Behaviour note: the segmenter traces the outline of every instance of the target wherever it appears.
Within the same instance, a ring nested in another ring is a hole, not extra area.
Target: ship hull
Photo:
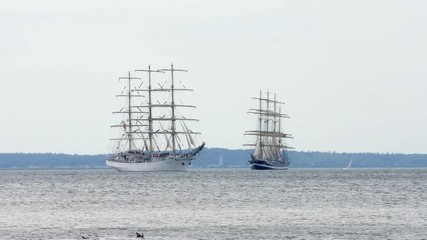
[[[273,165],[259,164],[253,163],[255,164],[251,164],[251,169],[254,170],[287,170],[288,168],[287,166],[277,165]]]
[[[119,162],[108,160],[106,161],[106,165],[111,167],[121,172],[137,172],[160,171],[184,171],[188,169],[191,164],[191,159],[174,159],[170,158],[172,159],[167,159],[159,161],[151,162],[143,162],[135,163],[123,162]]]
[[[269,162],[265,160],[260,160],[253,157],[255,156],[252,156],[252,160],[248,162],[251,164],[251,169],[254,170],[287,170],[289,165],[289,163],[283,162]]]
[[[106,165],[115,169],[122,172],[138,172],[161,171],[184,171],[188,169],[191,164],[191,161],[196,159],[206,144],[204,142],[203,144],[189,152],[181,154],[175,155],[171,155],[170,153],[166,152],[158,154],[155,154],[155,158],[150,161],[149,159],[142,157],[141,159],[141,155],[125,155],[124,159],[121,154],[114,156],[111,158],[106,160]]]

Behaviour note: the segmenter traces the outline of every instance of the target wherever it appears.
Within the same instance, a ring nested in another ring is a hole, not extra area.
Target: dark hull
[[[287,170],[288,168],[289,167],[277,166],[271,166],[261,165],[257,165],[253,164],[252,166],[251,164],[251,169],[254,170]]]
[[[289,163],[285,162],[276,162],[274,163],[265,161],[265,160],[252,159],[249,163],[251,164],[251,169],[254,170],[287,170],[289,165]]]

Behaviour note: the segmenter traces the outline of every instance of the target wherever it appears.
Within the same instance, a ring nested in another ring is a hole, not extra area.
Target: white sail
[[[260,139],[261,139],[258,135],[257,138],[254,154],[253,153],[254,157],[258,158],[262,158],[263,157],[262,154],[261,142]]]
[[[139,133],[142,139],[143,143],[144,146],[147,151],[148,149],[148,145],[144,136],[142,133]]]
[[[350,169],[350,168],[352,164],[352,160],[351,158],[347,166],[348,167],[343,168],[346,169]]]
[[[265,148],[267,153],[266,159],[274,159],[275,155],[275,154],[274,150],[272,146],[268,146]]]
[[[171,147],[170,138],[168,138],[168,135],[164,134],[163,134],[165,138],[166,146],[165,150],[170,149]],[[162,123],[160,121],[159,123],[160,127],[163,133],[164,131],[165,133],[165,130]]]
[[[159,153],[161,151],[160,148],[160,147],[157,141],[157,138],[153,138],[153,140],[155,147]]]
[[[194,140],[190,132],[190,131],[184,121],[181,121],[184,127],[184,129],[186,133],[187,134],[191,144],[192,144],[192,146],[196,147],[196,145]],[[191,148],[190,146],[189,148]]]
[[[185,134],[184,134],[187,141],[188,147],[189,150],[191,148],[191,144],[190,137],[191,137],[189,133],[188,135],[188,130],[185,126],[183,122],[184,121],[180,121],[181,125],[184,130]]]

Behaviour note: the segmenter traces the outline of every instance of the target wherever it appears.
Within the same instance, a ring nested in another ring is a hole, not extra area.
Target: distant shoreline
[[[290,168],[345,168],[352,158],[351,168],[427,168],[427,154],[408,154],[386,153],[347,153],[325,152],[311,152],[291,151],[288,153],[291,160]],[[33,170],[40,169],[109,169],[105,164],[105,160],[108,154],[85,155],[52,153],[0,153],[0,169],[29,169]],[[220,148],[205,148],[198,159],[192,162],[194,169],[219,169],[248,168],[248,159],[253,150],[232,150]],[[222,161],[219,160],[221,156]]]

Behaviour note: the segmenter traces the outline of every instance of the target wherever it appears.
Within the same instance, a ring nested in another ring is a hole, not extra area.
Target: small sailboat
[[[222,157],[222,153],[219,157],[218,162],[218,164],[213,164],[206,166],[209,168],[219,168],[224,167],[223,159]]]
[[[351,158],[347,166],[344,168],[342,169],[350,169],[350,168],[352,164],[352,160]]]
[[[147,81],[142,81],[142,79],[137,77],[132,77],[129,72],[127,76],[118,79],[127,81],[127,85],[117,97],[123,97],[128,101],[123,108],[113,114],[121,114],[124,118],[120,124],[113,125],[112,127],[121,129],[121,137],[110,139],[117,142],[115,153],[110,155],[106,161],[107,165],[120,171],[174,171],[185,170],[191,165],[191,161],[196,159],[206,144],[196,145],[194,137],[201,133],[190,130],[187,124],[190,121],[198,121],[198,119],[188,118],[183,115],[180,115],[178,109],[189,108],[195,108],[195,106],[177,103],[176,92],[192,91],[192,89],[188,89],[179,82],[182,86],[178,87],[174,78],[175,72],[186,72],[186,70],[177,69],[172,65],[167,69],[152,70],[150,65],[148,69],[136,70],[148,73],[148,77]],[[153,88],[151,74],[154,73],[169,73],[171,78],[161,83],[159,81]],[[137,85],[132,84],[135,81],[139,81]]]
[[[264,97],[261,90],[259,97],[252,98],[259,101],[259,108],[253,109],[249,109],[249,113],[257,115],[258,124],[257,130],[246,131],[244,135],[251,135],[256,137],[255,143],[248,144],[244,144],[244,146],[250,146],[254,147],[254,151],[249,162],[251,166],[251,169],[258,170],[287,170],[290,163],[287,152],[287,149],[292,149],[285,143],[285,138],[292,138],[292,135],[282,132],[282,118],[289,118],[287,114],[282,114],[280,105],[285,104],[276,100],[276,94],[274,94],[274,98],[272,99],[269,92],[267,92]]]

